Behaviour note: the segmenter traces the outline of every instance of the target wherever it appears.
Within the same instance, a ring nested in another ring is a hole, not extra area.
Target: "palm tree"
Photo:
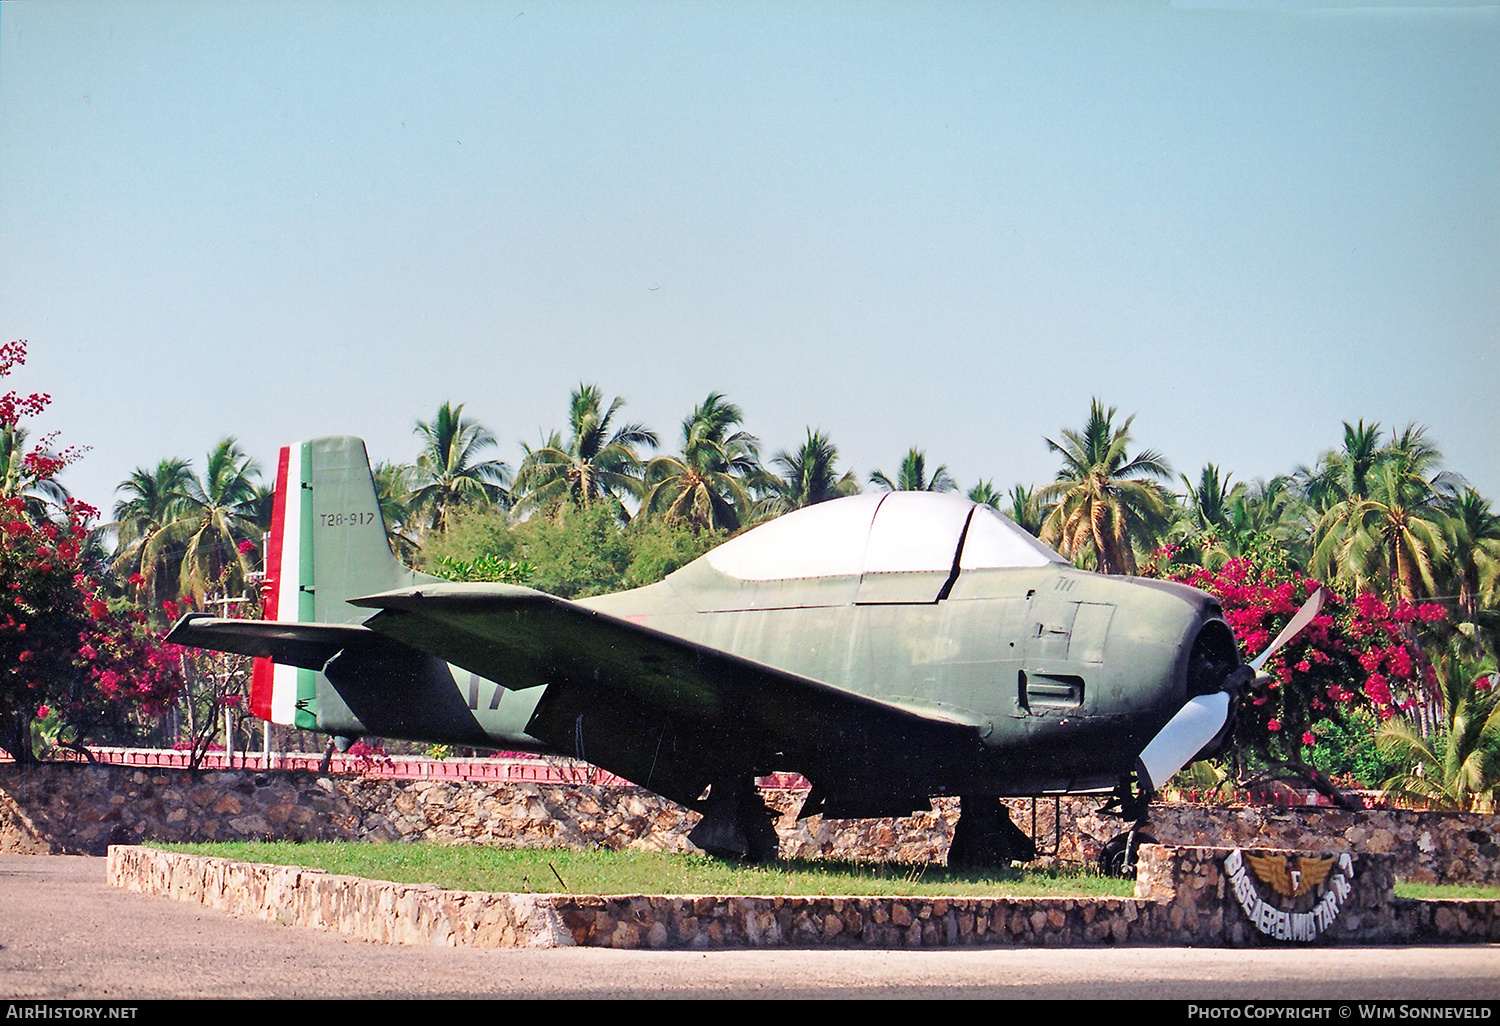
[[[1381,431],[1378,422],[1367,426],[1361,420],[1355,425],[1344,422],[1344,442],[1342,450],[1325,452],[1314,469],[1299,467],[1297,475],[1308,501],[1315,511],[1321,514],[1340,502],[1364,497],[1368,492],[1369,475],[1379,458]]]
[[[957,490],[957,485],[949,475],[945,465],[937,467],[930,478],[926,477],[925,453],[914,447],[908,452],[894,481],[881,471],[877,470],[870,477],[870,482],[887,491],[927,491],[944,492]]]
[[[1034,536],[1039,536],[1044,519],[1044,513],[1035,488],[1028,488],[1018,483],[1011,488],[1006,497],[1007,504],[1002,510],[1019,526]]]
[[[996,491],[991,481],[982,479],[967,491],[967,497],[972,501],[981,505],[987,505],[998,511],[1002,510],[1003,505],[1006,500],[1004,494]]]
[[[1456,492],[1456,476],[1436,471],[1442,455],[1427,440],[1422,427],[1408,426],[1387,448],[1378,450],[1357,483],[1350,476],[1342,499],[1327,507],[1318,523],[1313,559],[1314,570],[1357,588],[1371,588],[1409,603],[1435,592],[1435,562],[1447,558],[1449,526],[1446,505]]]
[[[1305,494],[1297,487],[1295,477],[1279,474],[1268,481],[1258,480],[1231,496],[1228,508],[1228,522],[1224,538],[1225,550],[1233,558],[1259,553],[1267,556],[1275,554],[1297,568],[1307,567],[1310,551],[1309,542],[1311,531]]]
[[[479,454],[497,445],[494,435],[477,423],[462,417],[463,403],[455,407],[445,401],[432,422],[417,422],[414,432],[423,438],[423,449],[418,457],[412,479],[411,505],[413,509],[426,516],[429,530],[445,531],[455,510],[467,505],[484,504],[510,505],[509,468],[501,460],[478,460]]]
[[[767,480],[769,495],[757,505],[757,519],[765,519],[828,500],[859,493],[859,484],[851,471],[840,475],[837,470],[838,452],[825,433],[808,428],[806,440],[795,452],[779,451],[771,462],[781,470],[780,476]]]
[[[619,396],[601,414],[602,394],[596,385],[581,385],[571,395],[569,420],[570,438],[566,446],[554,431],[538,449],[528,447],[514,484],[522,506],[531,509],[557,507],[565,496],[576,506],[586,507],[604,498],[618,502],[623,494],[639,499],[645,490],[637,447],[656,447],[657,435],[637,422],[611,429],[614,417],[625,403]]]
[[[1493,604],[1497,590],[1500,586],[1500,516],[1490,511],[1490,503],[1471,488],[1466,489],[1447,503],[1446,508],[1451,532],[1449,571],[1457,581],[1460,615],[1465,623],[1476,624],[1481,603]]]
[[[154,610],[167,595],[162,584],[173,579],[182,555],[182,518],[186,511],[186,497],[192,473],[188,462],[180,459],[165,459],[153,470],[138,468],[115,490],[123,495],[113,507],[114,522],[106,526],[115,533],[117,544],[112,566],[114,573],[124,579],[132,579],[136,599]]]
[[[1377,471],[1370,496],[1349,506],[1343,543],[1339,549],[1344,571],[1357,588],[1379,588],[1409,604],[1435,592],[1435,565],[1448,556],[1447,519],[1439,499],[1424,480],[1403,475],[1397,463],[1386,463]]]
[[[1244,491],[1243,483],[1230,488],[1231,475],[1223,475],[1217,466],[1211,463],[1205,465],[1196,486],[1184,474],[1181,478],[1185,487],[1185,496],[1189,501],[1187,517],[1192,528],[1198,533],[1223,530],[1230,526],[1230,511],[1233,500]]]
[[[1192,548],[1203,565],[1220,565],[1234,556],[1236,517],[1244,513],[1243,497],[1246,489],[1243,483],[1230,487],[1231,475],[1224,475],[1215,464],[1205,464],[1196,486],[1185,474],[1181,477],[1185,490],[1186,506],[1181,509],[1172,534],[1181,538]]]
[[[739,407],[726,401],[721,393],[711,393],[683,423],[681,455],[656,457],[646,466],[647,491],[642,501],[642,510],[663,515],[669,522],[684,523],[700,528],[737,530],[748,517],[751,491],[764,485],[769,477],[758,462],[758,439],[746,432],[733,429],[743,421]]]
[[[192,476],[185,482],[180,514],[172,531],[184,534],[180,578],[181,591],[201,600],[210,588],[222,586],[226,595],[238,594],[245,589],[256,564],[251,555],[268,526],[264,521],[266,492],[258,484],[259,464],[240,450],[234,437],[227,437],[209,453],[202,479]]]
[[[26,446],[28,435],[27,430],[15,423],[0,422],[0,498],[22,497],[29,516],[38,521],[49,519],[48,505],[62,507],[69,498],[68,490],[47,474],[38,472],[30,457],[34,454]],[[43,446],[37,453],[45,457],[52,458]]]
[[[1036,500],[1036,491],[1018,483],[1006,493],[998,492],[990,481],[982,480],[968,491],[967,496],[970,500],[981,505],[986,505],[1006,516],[1021,528],[1034,536],[1038,534],[1042,521],[1040,507]]]
[[[400,561],[409,565],[414,564],[421,546],[413,531],[416,516],[413,510],[410,482],[414,469],[411,465],[381,462],[372,469],[377,500],[392,551]]]
[[[1500,746],[1500,683],[1493,666],[1462,656],[1462,642],[1455,641],[1438,661],[1444,727],[1441,747],[1421,735],[1411,721],[1400,717],[1387,720],[1376,735],[1381,748],[1405,758],[1413,767],[1405,773],[1385,781],[1385,793],[1450,809],[1492,812],[1500,785],[1500,768],[1493,755]]]
[[[1091,553],[1101,573],[1135,574],[1135,545],[1150,550],[1166,526],[1167,502],[1161,489],[1152,478],[1167,478],[1171,472],[1166,460],[1150,449],[1132,457],[1127,452],[1133,415],[1117,430],[1113,424],[1116,408],[1105,410],[1097,398],[1092,402],[1089,420],[1082,432],[1063,430],[1063,444],[1047,439],[1048,447],[1064,457],[1055,482],[1042,490],[1039,500],[1051,504],[1040,537],[1072,559]]]

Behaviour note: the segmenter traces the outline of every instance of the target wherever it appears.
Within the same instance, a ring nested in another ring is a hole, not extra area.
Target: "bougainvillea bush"
[[[182,686],[177,653],[161,644],[141,611],[124,603],[106,601],[103,570],[87,558],[88,533],[97,511],[70,498],[57,507],[35,501],[35,491],[80,454],[77,450],[48,451],[45,441],[22,457],[22,473],[7,478],[0,504],[0,746],[21,762],[34,758],[33,737],[75,742],[98,730],[121,726],[126,719],[158,716],[170,707]],[[21,418],[41,412],[50,399],[43,393],[20,396],[11,391],[0,397],[0,429],[17,427]],[[0,345],[0,378],[25,361],[25,342]]]
[[[1236,731],[1237,745],[1267,761],[1302,762],[1306,750],[1315,748],[1324,738],[1346,733],[1355,719],[1424,716],[1437,695],[1435,675],[1421,648],[1422,631],[1443,622],[1447,612],[1439,605],[1389,604],[1371,593],[1359,594],[1349,601],[1325,588],[1322,609],[1310,625],[1268,660],[1259,679],[1242,704]],[[1308,598],[1323,585],[1281,562],[1234,559],[1217,569],[1173,563],[1176,551],[1167,547],[1146,568],[1147,575],[1182,582],[1216,595],[1248,661],[1266,648]]]

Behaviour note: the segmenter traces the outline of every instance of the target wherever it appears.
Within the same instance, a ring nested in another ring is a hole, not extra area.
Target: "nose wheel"
[[[1121,878],[1135,878],[1137,867],[1137,855],[1140,845],[1158,843],[1153,836],[1133,827],[1131,830],[1118,835],[1105,844],[1099,855],[1098,864],[1102,873],[1107,876]]]

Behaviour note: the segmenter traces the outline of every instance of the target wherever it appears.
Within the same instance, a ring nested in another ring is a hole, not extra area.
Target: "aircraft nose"
[[[1255,674],[1242,664],[1234,634],[1224,620],[1218,602],[1209,594],[1179,586],[1162,589],[1161,582],[1153,582],[1153,590],[1166,591],[1187,604],[1171,627],[1167,618],[1161,624],[1166,634],[1177,633],[1176,656],[1169,658],[1173,668],[1161,683],[1164,690],[1159,693],[1158,715],[1171,714],[1139,755],[1139,768],[1145,788],[1153,790],[1166,782],[1191,760],[1216,754],[1229,741],[1240,696]]]

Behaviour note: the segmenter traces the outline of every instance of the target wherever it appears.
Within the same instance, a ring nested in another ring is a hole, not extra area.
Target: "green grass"
[[[1471,899],[1500,900],[1500,885],[1442,885],[1402,881],[1398,881],[1395,886],[1396,897],[1403,898],[1425,900],[1442,899]]]
[[[1083,869],[984,871],[951,871],[944,867],[805,860],[766,865],[736,863],[703,856],[636,851],[526,849],[418,844],[312,843],[273,842],[220,844],[155,844],[159,848],[245,861],[304,866],[339,874],[473,891],[597,894],[826,895],[948,897],[983,896],[1129,897],[1135,882],[1102,877],[1096,871]]]
[[[1004,896],[1130,897],[1134,882],[1111,879],[1085,868],[951,871],[944,867],[809,860],[763,865],[738,863],[695,855],[681,855],[632,850],[505,849],[492,847],[415,844],[248,842],[217,844],[155,844],[164,849],[244,861],[305,866],[339,874],[417,884],[426,883],[455,890],[593,894],[834,895],[939,897]],[[1397,881],[1396,896],[1411,899],[1500,899],[1500,885],[1438,885]]]

